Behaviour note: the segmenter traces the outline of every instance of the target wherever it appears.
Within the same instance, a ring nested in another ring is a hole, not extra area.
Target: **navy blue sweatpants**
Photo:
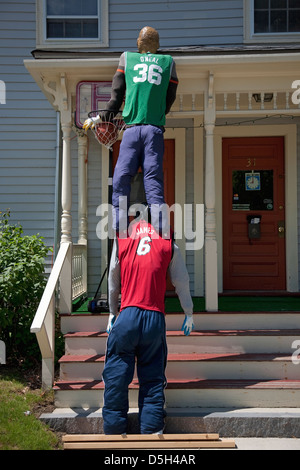
[[[144,178],[144,186],[147,202],[151,210],[152,225],[157,229],[155,218],[158,218],[157,225],[162,215],[157,215],[152,212],[152,207],[155,207],[154,211],[159,211],[159,207],[164,204],[164,190],[163,167],[164,144],[163,131],[160,127],[149,125],[140,125],[127,128],[123,135],[118,158],[113,177],[113,193],[112,197],[113,211],[113,225],[114,229],[122,231],[126,230],[128,225],[128,211],[130,200],[131,181],[141,165]]]
[[[122,434],[127,432],[127,415],[129,407],[128,392],[128,387],[133,378],[136,358],[137,372],[139,383],[139,396],[138,400],[140,431],[143,435],[157,432],[163,429],[165,413],[164,408],[164,390],[166,385],[165,370],[167,358],[166,331],[164,314],[156,311],[142,310],[136,307],[126,307],[119,315],[110,332],[107,343],[106,359],[103,374],[103,379],[105,384],[104,401],[102,412],[104,423],[104,434]]]

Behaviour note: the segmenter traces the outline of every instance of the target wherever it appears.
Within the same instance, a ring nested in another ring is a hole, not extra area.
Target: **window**
[[[38,21],[37,38],[37,47],[103,47],[108,46],[108,0],[37,0],[37,17]]]
[[[245,22],[245,42],[291,42],[300,41],[300,0],[244,0]]]
[[[232,210],[265,210],[269,211],[273,210],[274,199],[273,192],[273,170],[259,170],[257,171],[233,170],[232,175]]]
[[[46,32],[47,38],[99,38],[98,29],[99,29],[98,10],[98,4],[97,0],[91,0],[87,1],[81,0],[72,0],[72,2],[65,0],[46,0]]]
[[[299,0],[254,0],[254,33],[291,33],[300,32],[300,4]]]

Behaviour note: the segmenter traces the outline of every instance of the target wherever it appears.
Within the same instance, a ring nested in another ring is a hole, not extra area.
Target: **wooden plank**
[[[95,442],[118,442],[116,441],[122,442],[145,441],[155,441],[153,442],[162,441],[184,441],[215,440],[219,439],[219,434],[215,433],[192,433],[190,434],[139,434],[117,435],[91,434],[72,434],[66,435],[62,438],[64,442],[88,442],[86,441]]]
[[[140,441],[118,442],[66,442],[64,445],[64,449],[81,449],[85,450],[100,449],[110,450],[135,449],[187,449],[210,448],[235,448],[235,441],[230,439],[220,439],[213,441],[206,440],[184,441]]]

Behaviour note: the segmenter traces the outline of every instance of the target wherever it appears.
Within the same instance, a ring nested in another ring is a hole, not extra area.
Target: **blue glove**
[[[116,315],[115,315],[111,313],[110,312],[109,316],[106,332],[109,334],[116,319]]]
[[[182,326],[181,331],[183,331],[186,336],[190,335],[191,331],[194,329],[193,316],[191,315],[186,315]]]

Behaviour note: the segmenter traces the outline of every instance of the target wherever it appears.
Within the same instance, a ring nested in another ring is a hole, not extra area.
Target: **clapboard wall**
[[[23,60],[32,57],[31,53],[36,47],[36,2],[32,0],[0,0],[0,80],[6,84],[6,104],[0,103],[0,211],[10,210],[12,222],[21,222],[26,234],[41,234],[49,247],[54,245],[59,212],[58,183],[56,170],[59,159],[59,144],[57,122],[58,116],[23,65]],[[161,1],[157,0],[109,0],[109,14],[108,18],[109,46],[98,51],[112,51],[135,50],[137,34],[144,25],[151,25],[159,31],[161,48],[173,48],[194,46],[243,45],[243,0],[191,0],[183,2],[178,0]],[[89,165],[89,275],[92,292],[96,286],[100,273],[101,247],[95,233],[96,219],[95,210],[100,203],[101,187],[101,161],[94,142],[90,148]],[[73,235],[76,242],[77,206],[77,146],[75,138],[72,145],[73,185]],[[190,252],[187,257],[187,264],[193,281],[194,260]],[[192,178],[192,158],[187,157],[187,178]],[[187,201],[192,202],[192,184],[187,184]],[[48,267],[52,260],[49,256]],[[186,154],[192,153],[192,148]]]
[[[148,25],[158,29],[160,36],[160,44],[162,48],[191,46],[243,44],[243,0],[192,0],[188,1],[174,0],[167,1],[151,0],[132,0],[128,2],[120,0],[110,0],[109,5],[109,27],[110,49],[119,50],[120,46],[125,49],[135,49],[137,34],[141,27]]]
[[[25,68],[23,64],[23,59],[31,57],[31,52],[35,47],[35,1],[0,1],[0,79],[6,84],[6,104],[0,104],[0,211],[10,210],[11,215],[10,219],[13,223],[20,222],[26,234],[34,234],[38,233],[44,237],[47,245],[52,246],[54,242],[55,210],[55,177],[56,147],[56,113]],[[50,258],[47,263],[52,263]]]

